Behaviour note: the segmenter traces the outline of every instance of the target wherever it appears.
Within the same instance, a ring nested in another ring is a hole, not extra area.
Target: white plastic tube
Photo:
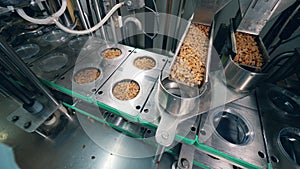
[[[124,2],[122,2],[117,4],[106,14],[106,15],[100,22],[91,28],[86,30],[73,30],[66,27],[60,23],[59,22],[57,18],[53,18],[55,23],[57,27],[68,33],[81,35],[85,34],[89,34],[97,30],[104,25],[105,21],[106,23],[108,19],[112,16],[115,11],[124,5]]]
[[[29,16],[25,13],[23,9],[16,9],[17,13],[24,19],[32,23],[39,24],[45,24],[43,25],[53,24],[54,22],[54,18],[58,18],[59,17],[65,12],[67,5],[67,4],[66,0],[62,0],[62,4],[61,7],[56,13],[52,14],[53,15],[44,19],[39,19],[33,18]]]

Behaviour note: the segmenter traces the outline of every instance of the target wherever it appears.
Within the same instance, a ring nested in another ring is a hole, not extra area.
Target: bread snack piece
[[[112,92],[114,96],[115,97],[120,100],[129,100],[135,98],[138,94],[140,90],[138,83],[132,80],[130,81],[123,81],[119,82],[113,87],[113,91]]]
[[[186,84],[186,85],[194,87],[195,86],[201,86],[205,78],[205,63],[208,51],[208,35],[209,27],[200,25],[191,24],[188,32],[183,42],[178,55],[171,69],[171,79],[174,79]]]
[[[244,65],[256,67],[260,69],[262,67],[263,63],[263,58],[258,46],[257,42],[255,41],[254,36],[249,34],[238,32],[235,33],[236,45],[237,53],[234,59],[235,62]]]
[[[100,70],[96,68],[85,68],[87,69],[83,69],[77,72],[74,77],[75,82],[79,84],[84,84],[92,82],[96,80],[101,74]]]
[[[113,59],[119,57],[122,53],[122,51],[120,49],[116,48],[112,48],[104,50],[101,54],[101,56],[107,59]]]
[[[134,60],[134,66],[142,70],[149,70],[155,67],[156,63],[155,60],[149,57],[145,56],[146,57],[139,57]]]

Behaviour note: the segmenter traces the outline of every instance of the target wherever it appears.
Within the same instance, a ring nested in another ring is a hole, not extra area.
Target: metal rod
[[[47,88],[44,87],[36,76],[25,64],[14,51],[5,40],[1,35],[0,38],[0,49],[6,54],[2,57],[6,57],[6,59],[15,64],[22,74],[24,76],[31,80],[27,82],[33,85],[38,90],[54,103],[54,104],[58,106],[59,104],[56,100],[50,93]]]
[[[160,145],[158,145],[156,152],[156,157],[155,155],[154,162],[158,165],[159,165],[163,154],[165,150],[165,147]]]
[[[112,31],[114,42],[117,43],[118,42],[117,39],[116,30],[114,21],[112,17],[110,19],[110,23]]]
[[[100,23],[102,19],[101,17],[101,14],[99,6],[98,0],[93,0],[94,4],[94,7],[93,5],[97,18]],[[104,40],[107,41],[106,35],[105,32],[103,25],[101,28],[101,34]]]
[[[86,19],[84,12],[82,8],[82,6],[79,0],[75,0],[75,3],[77,7],[79,12],[79,16],[82,22],[84,29],[88,29],[91,28],[87,25],[90,25]]]
[[[28,80],[25,77],[20,74],[19,70],[16,65],[15,65],[8,60],[7,57],[3,56],[3,58],[1,55],[0,60],[0,64],[7,70],[12,74],[16,77],[15,78],[19,80],[20,81],[25,82]],[[33,90],[32,86],[28,86],[29,89]]]
[[[32,100],[24,93],[20,89],[16,84],[12,83],[8,77],[7,76],[7,75],[2,72],[0,72],[1,82],[0,80],[0,85],[1,85],[10,93],[18,99],[23,103],[27,105],[29,105],[33,104],[33,100]]]

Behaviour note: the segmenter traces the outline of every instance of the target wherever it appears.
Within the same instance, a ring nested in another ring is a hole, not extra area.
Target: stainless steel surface
[[[201,120],[201,124],[199,128],[199,143],[204,144],[229,155],[240,159],[244,161],[262,168],[267,168],[267,164],[266,151],[264,144],[263,134],[261,130],[261,126],[260,119],[257,109],[249,109],[243,106],[238,105],[233,103],[228,104],[223,107],[217,108],[209,113],[203,114]],[[255,104],[255,99],[248,99],[254,101],[250,104]],[[255,97],[253,94],[246,97]]]
[[[176,134],[177,134],[191,140],[195,140],[197,133],[198,126],[200,121],[200,117],[198,115],[197,117],[193,117],[180,122],[176,130]],[[140,120],[144,121],[142,122],[147,122],[155,125],[158,126],[161,117],[160,113],[157,109],[157,106],[153,106],[157,104],[155,101],[155,97],[149,97],[146,104],[140,113]],[[152,92],[151,91],[151,95],[155,94],[157,92],[158,86],[157,88],[158,83],[156,83]],[[169,127],[172,122],[165,124]],[[150,109],[148,108],[153,108],[151,107],[155,108],[155,110]]]
[[[272,84],[265,84],[257,89],[257,97],[262,118],[263,127],[263,131],[265,135],[269,157],[271,163],[273,168],[277,169],[284,168],[290,168],[295,169],[300,167],[298,154],[299,146],[299,131],[300,127],[299,123],[300,117],[299,111],[300,103],[299,96],[296,95],[287,90]]]
[[[209,111],[214,108],[225,105],[227,103],[233,102],[234,101],[240,98],[242,98],[248,95],[248,93],[238,93],[233,90],[229,88],[227,88],[222,79],[223,78],[224,78],[221,71],[216,71],[209,74],[210,78],[209,85],[208,85],[206,90],[201,97],[200,103],[199,106],[199,111],[197,112],[191,112],[188,114],[184,115],[180,117],[180,121],[184,121],[190,118],[206,112]],[[147,112],[151,112],[140,115],[142,116],[140,117],[148,121],[155,121],[155,117],[157,110],[155,99],[156,92],[154,90],[149,97],[149,98],[143,110],[147,109]]]
[[[86,50],[86,52],[81,52],[78,57],[77,61],[74,67],[65,74],[58,79],[55,83],[65,88],[73,91],[84,96],[90,97],[96,92],[98,88],[102,86],[109,78],[112,74],[130,54],[133,50],[133,48],[122,45],[116,44],[112,44],[108,43],[106,44],[100,39],[94,38],[90,38],[86,44],[87,46],[92,45],[91,49]],[[74,80],[74,76],[80,71],[81,71],[87,68],[95,68],[101,71],[99,78],[94,81],[90,83],[83,84],[79,84]],[[122,53],[119,57],[112,59],[107,59],[102,57],[101,54],[105,49],[116,48],[121,49]]]
[[[232,58],[230,55],[229,58],[224,69],[226,78],[226,84],[230,87],[238,92],[247,92],[255,88],[257,84],[258,83],[262,82],[266,76],[266,74],[264,73],[258,73],[252,72],[248,70],[243,68],[236,63]]]
[[[137,139],[127,135],[123,134],[118,131],[107,125],[102,124],[85,116],[80,115],[78,118],[81,125],[83,129],[90,138],[100,147],[106,151],[122,157],[131,158],[143,158],[154,157],[156,148],[146,143],[147,138],[143,139]],[[102,116],[103,110],[100,109],[94,111],[90,112],[97,117]],[[121,122],[123,125],[125,121],[120,122],[122,121],[116,120],[118,121],[109,121],[113,124],[121,128]],[[113,119],[106,118],[108,121]]]
[[[200,102],[202,93],[198,87],[191,87],[184,84],[177,83],[177,82],[172,80],[167,77],[160,77],[158,81],[159,85],[157,93],[157,100],[158,106],[165,112],[171,115],[176,116],[180,116],[185,115],[191,112],[197,112],[199,111],[199,107],[195,105]]]
[[[282,12],[296,1],[297,0],[283,0],[285,1],[280,1],[279,5],[278,6],[273,13],[273,14],[270,19],[272,19],[277,16]]]
[[[272,168],[277,169],[285,168],[298,169],[300,168],[299,163],[299,158],[297,157],[299,153],[298,151],[299,149],[299,125],[296,125],[280,123],[269,120],[263,120],[264,132],[266,136],[267,147],[269,158],[269,160],[272,166]],[[281,135],[285,130],[289,130],[294,132],[287,132],[286,135]],[[296,156],[292,155],[296,152]],[[284,146],[285,148],[282,147]]]
[[[148,52],[144,50],[136,49],[128,58],[114,73],[103,86],[98,85],[101,86],[97,94],[95,94],[93,98],[97,101],[106,104],[115,108],[129,115],[133,116],[137,116],[141,110],[147,99],[161,71],[164,67],[167,60],[166,56],[156,54],[151,52]],[[140,89],[138,95],[134,98],[130,100],[120,100],[115,97],[112,92],[114,85],[123,80],[133,80],[137,82]],[[155,67],[149,70],[142,70],[134,66],[135,59],[146,56],[152,58],[156,63]],[[98,93],[102,91],[100,95]]]
[[[21,107],[10,100],[0,98],[0,107],[8,110],[0,114],[0,141],[13,147],[15,151],[17,162],[22,168],[102,168],[121,169],[160,168],[167,169],[178,160],[178,168],[192,168],[193,160],[212,168],[237,168],[242,166],[232,164],[235,159],[214,157],[199,149],[194,152],[196,138],[213,148],[231,156],[259,167],[266,168],[268,159],[274,168],[298,168],[299,130],[297,108],[293,102],[299,102],[299,98],[293,96],[291,101],[278,103],[280,108],[274,106],[278,101],[275,97],[264,106],[271,109],[261,109],[272,112],[284,109],[285,113],[263,113],[263,121],[268,148],[268,152],[265,151],[261,129],[254,93],[239,93],[226,86],[226,79],[222,67],[218,67],[220,60],[210,60],[218,57],[213,48],[209,49],[207,67],[206,78],[207,88],[201,95],[200,100],[191,105],[198,111],[184,109],[185,113],[179,113],[177,117],[169,114],[165,116],[160,114],[158,105],[164,103],[157,100],[157,94],[160,83],[156,80],[162,69],[169,71],[171,59],[164,56],[127,46],[109,43],[97,38],[90,38],[71,36],[58,31],[27,40],[25,44],[37,44],[41,50],[26,61],[33,71],[42,79],[54,82],[58,87],[59,92],[68,92],[73,98],[75,108],[80,110],[71,115],[75,120],[69,123],[63,131],[56,137],[52,139],[39,137],[35,133],[27,134],[8,121],[15,119],[14,114],[7,116],[10,112],[14,112],[21,117],[16,123],[24,127],[25,119],[31,116],[23,112]],[[157,37],[147,38],[139,35],[134,46],[149,46],[167,51],[171,56],[181,45],[174,45],[180,40],[188,22],[175,16],[189,19],[193,12],[191,5],[196,1],[157,1],[160,18],[160,24],[144,25],[153,28],[159,27]],[[112,94],[111,90],[113,85],[123,79],[133,79],[139,83],[141,90],[137,98],[129,101],[118,101]],[[215,13],[229,1],[223,0],[210,1],[200,0],[197,3],[202,5],[198,10],[193,21],[210,25]],[[74,82],[74,76],[78,71],[88,67],[95,67],[101,70],[101,77],[91,84],[80,85]],[[133,66],[133,61],[138,57],[151,56],[156,62],[156,67],[152,70],[140,70]],[[123,50],[122,57],[110,60],[101,58],[100,54],[104,49],[117,47]],[[224,19],[236,17],[239,8],[231,8],[217,16]],[[156,150],[155,129],[156,125],[158,134],[162,138],[166,138],[165,148]],[[163,151],[179,144],[183,144],[180,151],[179,159]],[[247,10],[250,2],[246,0],[239,3],[241,14],[250,15]],[[95,101],[107,104],[117,111],[112,113],[98,107]],[[157,155],[162,158],[158,167],[154,162]],[[214,34],[219,30],[212,29],[210,40],[211,47]],[[161,14],[165,11],[174,14],[175,18]],[[173,104],[167,109],[171,111],[181,104]],[[201,116],[203,121],[207,116],[208,122],[202,121],[200,129],[198,127]],[[95,14],[101,19],[99,5]],[[56,53],[64,53],[57,57],[51,56]],[[225,110],[229,112],[223,114],[216,112]],[[214,70],[210,68],[210,64],[215,64]],[[258,4],[263,3],[268,4],[272,2],[255,2]],[[82,101],[86,98],[93,103]],[[167,35],[174,38],[164,37],[160,35]],[[116,34],[120,36],[118,28]],[[277,93],[274,89],[270,93]],[[50,59],[55,62],[46,62]],[[159,132],[168,130],[168,133]],[[282,93],[287,94],[283,89]]]
[[[14,48],[16,52],[21,58],[21,59],[26,61],[26,60],[31,58],[38,54],[40,50],[40,47],[36,44],[23,44],[25,45],[21,45],[15,48]]]
[[[234,169],[234,166],[231,164],[226,162],[221,159],[218,158],[205,153],[200,151],[201,150],[196,149],[194,155],[195,155],[194,158],[195,161],[206,166],[200,167],[196,165],[193,166],[193,169],[204,169],[208,167],[212,169]]]
[[[28,168],[33,169],[41,169],[39,168],[48,169],[61,169],[70,168],[74,169],[91,168],[100,168],[123,169],[159,168],[163,169],[170,168],[173,161],[173,156],[169,154],[164,155],[162,159],[159,167],[153,164],[153,157],[149,157],[131,158],[122,156],[106,151],[93,142],[85,132],[76,119],[74,115],[75,122],[68,123],[64,130],[51,140],[45,139],[38,135],[33,133],[26,133],[10,123],[5,118],[9,113],[18,107],[12,100],[1,97],[0,106],[2,108],[2,112],[0,115],[0,134],[1,142],[10,146],[12,146],[15,155],[16,161],[20,168],[24,169]],[[100,125],[97,123],[93,123],[85,117],[77,114],[81,118],[81,122],[89,123],[93,126]],[[109,138],[109,133],[105,133],[101,136],[104,138]],[[92,135],[99,135],[98,130],[96,130]],[[122,137],[122,133],[118,133],[120,138]],[[101,126],[105,129],[109,127]]]
[[[71,38],[73,36],[61,32],[57,30],[53,30],[51,31],[46,33],[40,36],[34,38],[30,38],[24,43],[27,44],[37,44],[39,47],[40,48],[39,53],[38,53],[32,57],[25,60],[23,61],[26,63],[30,66],[30,62],[31,63],[44,56],[48,54],[58,47],[60,46]],[[20,56],[21,58],[23,57],[21,56]],[[59,36],[54,36],[57,35]],[[49,41],[50,39],[50,43]]]
[[[245,32],[256,35],[260,35],[259,34],[278,6],[281,1],[282,0],[270,0],[266,2],[261,1],[257,0],[253,0],[250,5],[245,14],[238,28],[239,31]]]
[[[282,123],[290,124],[291,123],[298,123],[298,121],[300,117],[300,97],[293,93],[283,88],[275,86],[276,85],[270,84],[265,84],[260,87],[259,87],[257,91],[258,95],[259,107],[260,107],[263,119],[265,119]]]
[[[62,42],[66,41],[68,36],[69,35],[61,30],[54,30],[44,35],[43,39],[47,42],[49,43]]]
[[[224,5],[230,1],[231,0],[213,0],[215,1],[207,0],[197,0],[197,3],[195,11],[195,15],[193,21],[193,22],[200,23],[204,24],[209,25],[212,23],[214,15],[217,11],[221,9]]]
[[[159,122],[157,130],[156,129],[155,139],[157,143],[164,147],[168,147],[171,146],[174,141],[176,132],[179,122],[180,122],[178,117],[170,115],[170,114],[163,112],[159,107],[158,109],[160,113],[160,122]]]
[[[194,158],[194,153],[195,149],[194,147],[190,145],[182,144],[177,165],[179,168],[180,169],[192,169]]]
[[[40,58],[34,62],[30,64],[31,68],[31,69],[36,75],[42,79],[49,81],[54,81],[65,73],[74,66],[78,59],[80,59],[78,55],[84,55],[88,53],[87,48],[88,44],[86,44],[86,41],[90,38],[88,37],[74,37],[69,41],[65,42],[65,43],[58,47],[52,52]]]

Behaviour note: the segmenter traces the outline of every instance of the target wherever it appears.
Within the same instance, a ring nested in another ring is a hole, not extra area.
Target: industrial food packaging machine
[[[251,0],[104,0],[0,0],[0,109],[0,169],[38,169],[42,168],[73,169],[207,169],[236,169],[240,168],[259,169],[267,169],[300,168],[300,72],[299,65],[300,61],[299,30],[300,0],[269,0],[265,1]]]

